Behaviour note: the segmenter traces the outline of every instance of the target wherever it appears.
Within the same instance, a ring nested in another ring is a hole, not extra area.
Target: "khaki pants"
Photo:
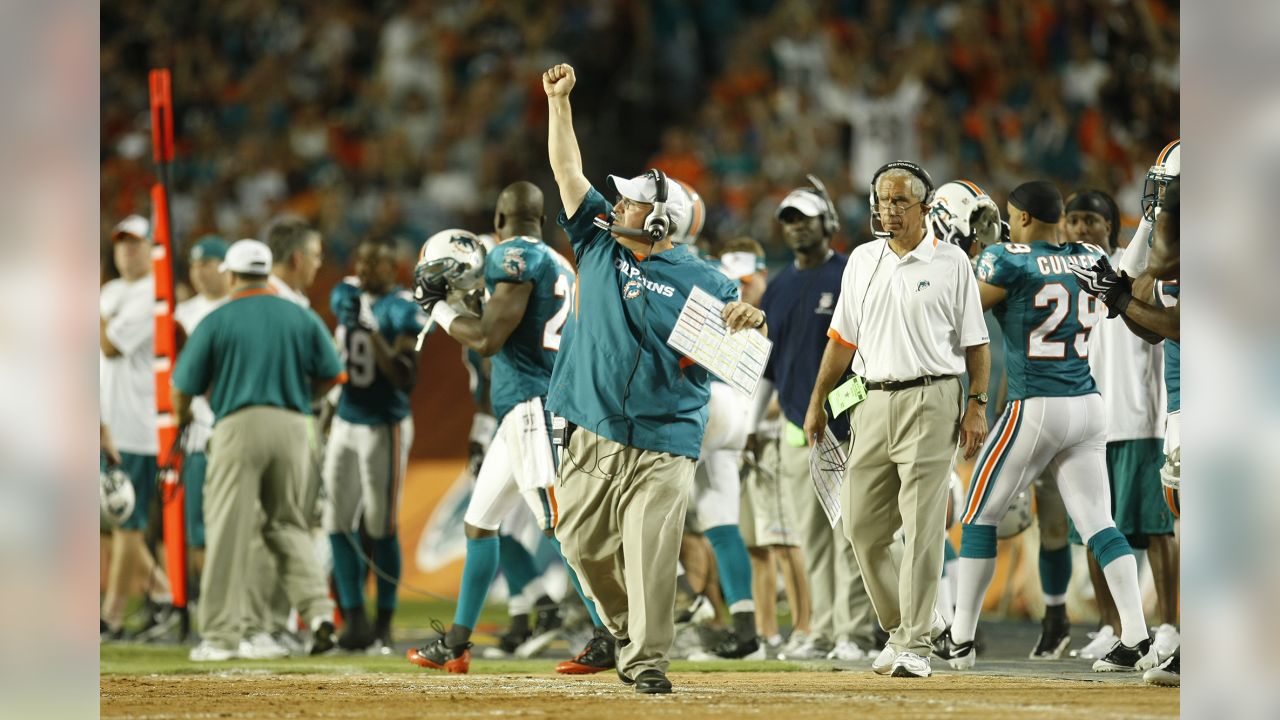
[[[853,439],[842,495],[844,530],[865,573],[863,578],[882,628],[890,633],[889,645],[899,652],[908,651],[928,657],[932,650],[930,631],[942,566],[948,480],[958,441],[961,384],[958,379],[897,391],[873,391],[853,410]],[[905,543],[900,561],[893,554],[894,535],[899,527],[904,529]]]
[[[577,427],[571,435],[569,447],[561,455],[560,471],[554,491],[560,517],[555,531],[565,559],[576,572],[586,595],[595,602],[599,615],[612,634],[619,639],[618,669],[631,678],[648,668],[666,672],[670,647],[674,637],[674,612],[677,566],[687,504],[695,469],[694,459],[624,446]]]
[[[873,647],[872,607],[854,551],[839,526],[832,527],[821,505],[812,483],[809,464],[809,446],[793,447],[783,440],[780,444],[782,482],[794,497],[801,543],[811,594],[811,635],[819,644],[830,645],[842,636],[866,649]]]
[[[243,633],[247,637],[259,632],[293,632],[288,623],[292,607],[274,557],[267,549],[261,533],[255,533],[251,541],[250,551],[251,575],[247,582],[248,595],[243,623]],[[320,515],[317,509],[322,488],[321,473],[321,459],[315,417],[305,416],[310,447],[307,458],[306,484],[301,507],[306,520],[313,553],[323,576],[327,575],[323,555],[319,552],[314,530],[319,527]],[[259,512],[257,524],[264,528],[266,521],[265,512]],[[328,544],[327,535],[322,542]]]
[[[332,615],[333,605],[313,548],[303,506],[307,490],[307,428],[305,415],[279,408],[258,406],[237,411],[217,422],[209,448],[209,463],[205,489],[205,511],[207,542],[202,599],[199,609],[200,630],[204,639],[217,646],[235,651],[242,636],[253,570],[251,551],[255,535],[260,535],[265,551],[274,558],[280,581],[290,602],[308,619]]]

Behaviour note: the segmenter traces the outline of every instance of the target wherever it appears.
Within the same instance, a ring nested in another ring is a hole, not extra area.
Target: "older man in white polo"
[[[924,220],[934,187],[927,173],[913,162],[897,161],[882,167],[872,179],[872,228],[878,238],[853,250],[842,279],[842,288],[805,422],[806,436],[821,439],[828,421],[823,402],[850,371],[865,382],[866,398],[851,410],[851,443],[841,499],[844,530],[852,545],[880,624],[891,636],[872,666],[877,673],[906,677],[929,677],[933,634],[944,629],[935,621],[934,608],[942,566],[948,479],[958,445],[971,458],[986,436],[985,406],[990,362],[987,331],[974,275],[966,254],[957,247],[927,236]],[[905,533],[905,548],[900,562],[890,552],[899,526]],[[960,374],[968,371],[970,392],[967,403],[962,397]]]

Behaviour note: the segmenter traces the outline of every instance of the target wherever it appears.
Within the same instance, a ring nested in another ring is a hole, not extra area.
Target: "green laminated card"
[[[867,398],[867,393],[864,383],[861,377],[855,375],[839,386],[828,395],[828,399],[833,415],[837,417]]]

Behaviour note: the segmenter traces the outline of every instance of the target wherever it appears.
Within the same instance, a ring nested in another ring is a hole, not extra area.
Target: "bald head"
[[[520,235],[540,238],[542,226],[544,222],[544,200],[542,190],[532,183],[525,181],[518,181],[507,186],[499,195],[495,209],[494,226],[500,240]]]

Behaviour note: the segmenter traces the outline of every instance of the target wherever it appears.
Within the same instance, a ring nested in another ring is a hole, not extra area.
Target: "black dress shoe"
[[[665,674],[660,671],[653,669],[649,669],[638,674],[635,680],[635,688],[637,693],[646,694],[665,694],[672,692],[672,686]]]

